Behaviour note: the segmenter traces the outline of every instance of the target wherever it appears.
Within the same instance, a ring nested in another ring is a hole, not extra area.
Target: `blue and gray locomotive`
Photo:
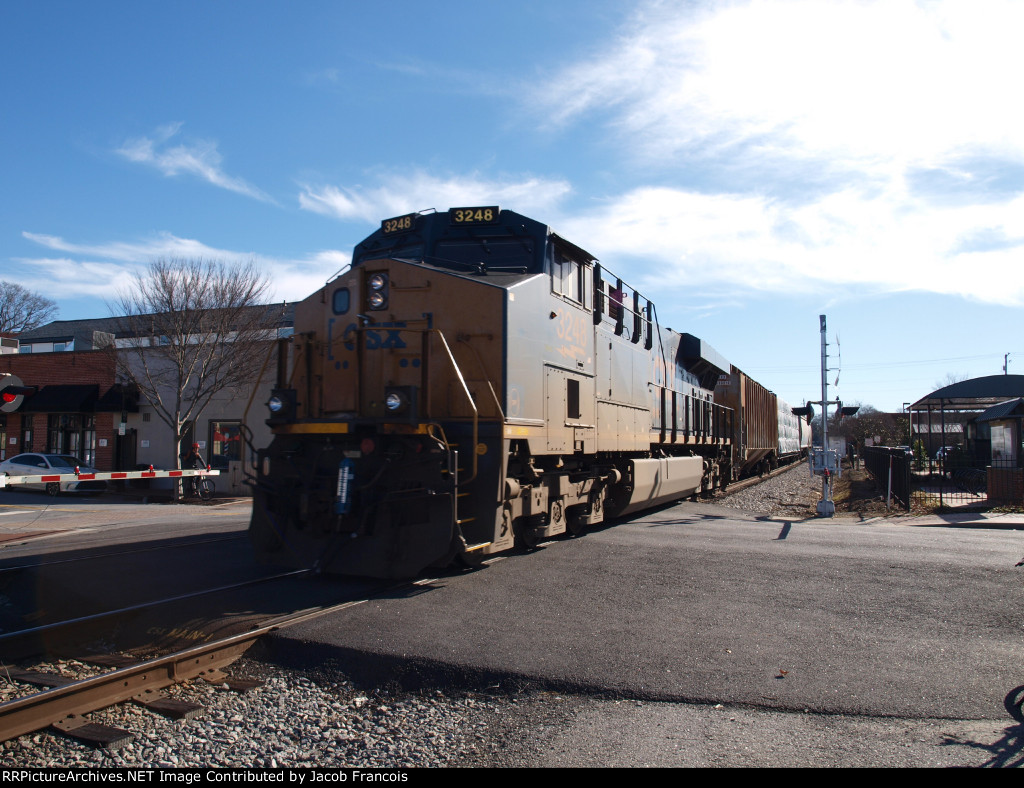
[[[724,486],[742,470],[740,409],[715,402],[716,385],[738,371],[698,338],[659,326],[653,302],[604,269],[592,255],[530,218],[495,207],[472,207],[389,218],[355,249],[351,267],[295,307],[295,332],[279,357],[277,385],[270,400],[273,442],[259,453],[250,534],[260,556],[270,562],[348,574],[399,578],[458,560],[472,564],[489,555],[565,533],[576,534],[605,520]]]

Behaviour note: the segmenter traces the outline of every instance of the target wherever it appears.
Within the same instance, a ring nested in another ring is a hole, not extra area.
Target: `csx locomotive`
[[[778,410],[789,409],[696,337],[659,326],[654,303],[602,267],[594,256],[530,218],[492,206],[410,214],[390,219],[355,248],[351,267],[295,307],[295,334],[280,347],[277,385],[268,404],[274,440],[258,457],[250,535],[260,556],[271,562],[348,574],[401,578],[458,560],[471,564],[518,544],[529,545],[562,533],[576,534],[608,519],[711,490],[801,450],[779,440]]]

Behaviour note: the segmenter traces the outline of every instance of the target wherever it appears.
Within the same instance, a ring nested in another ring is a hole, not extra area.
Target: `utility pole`
[[[1004,353],[1004,363],[1003,367],[1004,375],[1008,375],[1008,358],[1011,353]]]
[[[820,402],[822,406],[822,455],[821,459],[822,497],[817,506],[818,515],[830,517],[834,515],[835,507],[832,497],[833,477],[838,478],[841,473],[840,463],[837,452],[829,451],[827,407],[829,403],[827,393],[828,384],[826,315],[820,315],[821,351],[821,387],[822,397]]]
[[[827,364],[827,340],[826,315],[820,315],[821,349],[821,400],[808,402],[806,407],[792,409],[795,414],[811,417],[813,410],[808,406],[816,404],[822,407],[822,447],[812,447],[810,462],[811,474],[822,477],[822,496],[817,505],[818,516],[834,517],[835,509],[832,493],[833,480],[841,476],[841,465],[838,451],[829,449],[828,436],[828,405],[836,405],[840,417],[854,414],[859,410],[859,406],[843,407],[840,400],[828,401],[827,384],[827,377],[829,370]]]

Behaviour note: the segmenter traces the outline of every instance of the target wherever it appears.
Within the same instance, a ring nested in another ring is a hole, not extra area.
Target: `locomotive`
[[[781,441],[776,399],[698,338],[660,326],[654,303],[604,268],[593,255],[534,220],[494,205],[415,213],[388,219],[354,249],[351,266],[295,307],[295,333],[279,346],[277,383],[268,402],[273,441],[257,455],[250,537],[262,560],[326,572],[398,578],[457,561],[470,565],[517,545],[531,546],[559,534],[575,535],[606,520],[715,489],[792,453]]]

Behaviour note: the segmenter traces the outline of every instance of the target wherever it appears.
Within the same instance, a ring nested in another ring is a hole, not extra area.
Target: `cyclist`
[[[200,447],[200,443],[193,443],[189,451],[181,455],[182,469],[206,469],[206,463],[199,452]]]
[[[207,469],[207,463],[199,452],[200,446],[197,442],[192,444],[190,450],[181,456],[181,465],[182,469]],[[197,495],[205,499],[209,497],[210,486],[208,481],[199,477],[191,477],[187,487],[187,491],[192,494]]]

